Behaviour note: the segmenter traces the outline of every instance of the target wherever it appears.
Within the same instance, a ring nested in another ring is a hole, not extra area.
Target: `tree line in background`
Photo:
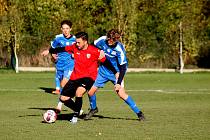
[[[40,66],[53,65],[49,58],[42,58],[39,54],[42,49],[50,47],[50,42],[56,35],[60,33],[60,22],[65,19],[70,19],[73,23],[73,34],[79,31],[84,31],[88,32],[91,42],[101,36],[106,34],[107,30],[113,28],[117,28],[122,33],[122,41],[125,45],[127,52],[130,67],[159,68],[177,68],[179,64],[180,29],[182,29],[183,47],[183,54],[184,62],[186,67],[193,67],[210,68],[210,0],[96,0],[10,0],[0,0],[0,67],[9,67],[14,60],[12,59],[14,48],[16,48],[20,66]]]

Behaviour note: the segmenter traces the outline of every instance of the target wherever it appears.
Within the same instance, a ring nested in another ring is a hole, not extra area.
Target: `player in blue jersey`
[[[60,94],[62,89],[68,81],[74,67],[74,60],[72,56],[72,54],[70,54],[67,52],[59,52],[61,53],[53,54],[52,55],[53,59],[54,57],[55,63],[56,72],[55,76],[56,90],[52,92],[54,93],[57,94]],[[70,33],[72,29],[72,22],[68,20],[63,20],[61,23],[61,28],[62,34],[57,35],[51,43],[51,47],[54,48],[63,47],[68,46],[74,44],[76,40],[75,36]],[[57,108],[58,111],[61,111],[62,103],[59,101]]]
[[[112,28],[109,32],[108,30],[107,36],[103,36],[96,40],[94,43],[97,47],[105,52],[106,57],[112,64],[118,72],[117,76],[105,66],[104,65],[100,65],[98,72],[97,79],[96,79],[94,84],[88,93],[89,97],[90,105],[90,110],[88,114],[86,115],[84,119],[87,120],[91,118],[94,114],[98,112],[98,109],[96,105],[96,96],[95,94],[98,88],[101,88],[105,86],[103,85],[109,81],[111,81],[114,85],[115,90],[119,97],[125,101],[129,106],[136,114],[137,115],[139,120],[144,120],[145,118],[142,112],[136,105],[132,98],[125,92],[124,83],[123,79],[127,69],[128,65],[125,48],[121,42],[119,42],[120,36],[120,35],[117,30],[113,29]]]

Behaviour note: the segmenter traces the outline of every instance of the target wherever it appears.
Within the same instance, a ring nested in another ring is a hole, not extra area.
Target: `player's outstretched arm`
[[[119,67],[120,71],[118,75],[118,73],[115,74],[117,81],[117,82],[114,87],[114,90],[118,93],[121,87],[121,84],[125,75],[127,68],[126,64],[121,65]]]
[[[73,53],[74,47],[73,48],[74,45],[75,44],[72,45],[63,47],[52,48],[52,46],[49,50],[49,53],[54,54],[58,53],[63,52]]]
[[[66,52],[65,47],[52,48],[52,46],[49,50],[49,53],[54,54],[61,52],[65,52],[65,50]]]
[[[119,76],[117,80],[117,84],[121,85],[121,83],[125,75],[127,68],[126,64],[121,65],[119,67],[120,71]]]
[[[40,54],[43,56],[47,56],[49,54],[49,50],[45,50]]]
[[[117,92],[118,93],[121,87],[121,85],[120,84],[116,84],[114,87],[115,92]]]
[[[101,65],[103,65],[110,70],[115,74],[117,73],[116,69],[114,67],[108,59],[106,59],[105,54],[103,50],[101,50],[100,53],[100,57],[99,58],[101,61],[102,62]]]
[[[41,52],[42,57],[43,56],[47,56],[49,54],[49,50],[43,50],[45,51]],[[57,59],[57,54],[52,54],[52,59],[54,63]]]

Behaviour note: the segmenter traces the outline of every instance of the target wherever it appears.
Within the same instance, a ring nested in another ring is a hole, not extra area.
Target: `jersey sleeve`
[[[58,40],[57,39],[56,37],[52,42],[51,40],[51,46],[52,48],[56,48],[59,44]]]
[[[103,36],[94,41],[94,45],[98,48],[102,50],[105,48],[103,48],[104,44],[103,46],[104,42],[105,44],[106,36]]]
[[[102,49],[101,51],[100,49],[95,47],[94,45],[90,45],[91,50],[90,48],[91,53],[94,57],[94,60],[99,60],[97,61],[103,62],[106,58],[104,60],[105,55],[102,59],[101,54]]]
[[[74,53],[74,52],[76,48],[76,43],[73,44],[65,47],[65,51],[69,53]]]
[[[63,36],[63,34],[59,34],[58,35],[57,34],[53,40],[52,42],[51,40],[51,46],[52,48],[56,48],[60,46],[61,44],[60,45],[60,40]]]
[[[102,50],[100,50],[100,53],[99,56],[100,58],[99,58],[100,62],[105,62],[106,59],[104,52]],[[102,52],[104,53],[102,54]],[[102,57],[101,56],[102,55]],[[103,56],[104,55],[104,56]]]
[[[122,44],[118,44],[116,47],[117,58],[118,60],[119,65],[123,65],[127,63],[126,53],[124,49],[124,46]]]

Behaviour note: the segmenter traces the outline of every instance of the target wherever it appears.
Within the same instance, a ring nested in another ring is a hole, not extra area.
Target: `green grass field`
[[[81,120],[76,124],[71,124],[68,120],[68,114],[73,112],[64,106],[63,108],[62,115],[63,120],[58,120],[52,124],[42,123],[42,114],[48,109],[56,106],[58,96],[45,92],[46,89],[54,88],[54,73],[31,73],[27,72],[16,74],[12,72],[0,71],[0,140],[69,140],[92,140],[96,139],[113,140],[210,140],[210,73],[188,73],[184,74],[172,73],[128,73],[125,80],[127,92],[135,100],[137,105],[141,107],[146,117],[146,122],[139,122],[136,116],[122,100],[112,91],[113,87],[109,84],[97,93],[97,100],[99,112],[92,120],[87,121]],[[83,110],[87,113],[89,107],[87,95],[84,98]]]

